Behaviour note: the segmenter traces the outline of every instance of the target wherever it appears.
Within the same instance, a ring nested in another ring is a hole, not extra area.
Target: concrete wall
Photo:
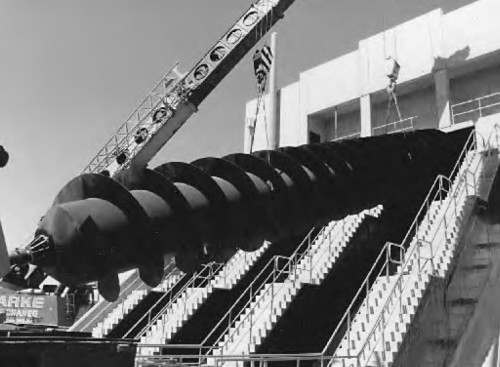
[[[500,14],[500,2],[496,0],[480,0],[449,13],[442,18],[442,29],[444,40],[444,49],[446,57],[449,57],[459,50],[469,49],[468,59],[479,58],[500,49],[500,34],[498,31],[498,20],[496,16],[490,16],[493,14]],[[464,61],[459,58],[453,58],[448,61],[446,66],[449,68],[457,67],[463,64]]]
[[[359,50],[362,66],[363,84],[362,88],[363,94],[373,93],[386,88],[387,84],[387,57],[395,57],[401,66],[399,78],[399,83],[405,83],[419,78],[432,72],[436,58],[441,50],[440,23],[442,16],[442,10],[436,10],[402,24],[394,28],[368,38],[359,42]]]
[[[280,145],[284,146],[291,145],[297,145],[300,143],[297,138],[298,137],[297,132],[301,129],[300,122],[300,110],[299,87],[299,83],[295,83],[281,89],[280,108]],[[304,125],[302,129],[306,128]]]
[[[323,111],[347,104],[357,99],[363,99],[362,108],[358,118],[346,116],[344,121],[352,121],[356,126],[342,128],[347,132],[359,131],[357,125],[361,121],[364,136],[369,135],[373,127],[385,122],[385,104],[380,97],[387,86],[388,57],[396,58],[401,66],[398,87],[402,116],[418,115],[417,128],[430,127],[447,128],[451,123],[450,104],[500,90],[500,68],[491,66],[500,64],[500,34],[494,14],[500,14],[500,0],[479,0],[445,15],[440,8],[368,38],[361,40],[355,50],[300,74],[298,82],[282,89],[280,129],[280,145],[295,145],[307,142],[309,125],[314,129],[318,127],[317,115]],[[259,132],[258,122],[255,146],[266,147],[265,134]],[[254,102],[250,101],[247,106],[247,117],[255,114]],[[326,136],[332,137],[333,128],[327,124],[324,128]],[[327,118],[323,115],[322,119],[328,124]],[[451,89],[447,80],[451,80]]]
[[[359,55],[357,51],[345,55],[314,68],[304,72],[300,76],[300,87],[302,95],[301,106],[308,115],[332,106],[338,105],[346,101],[359,97],[360,93]]]

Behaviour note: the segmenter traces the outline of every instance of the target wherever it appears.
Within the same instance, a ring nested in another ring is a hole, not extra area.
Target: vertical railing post
[[[420,273],[422,271],[421,258],[421,240],[419,239],[418,238],[416,243],[417,249],[417,256],[418,272]]]
[[[403,300],[402,301],[403,297],[403,275],[400,275],[397,281],[398,281],[399,295],[399,315],[401,315],[403,310],[402,304]],[[407,275],[410,276],[410,274]]]
[[[312,261],[313,259],[313,255],[311,252],[309,255],[309,270],[310,282],[313,283],[313,279],[312,275],[313,269],[313,265]]]
[[[228,316],[228,322],[227,331],[229,335],[230,328],[232,323],[232,318],[233,308],[231,308],[231,310]]]
[[[458,226],[458,213],[457,208],[458,204],[457,199],[458,191],[458,185],[455,189],[454,187],[452,194],[451,192],[454,208],[454,211],[455,217],[454,221],[456,226]],[[462,177],[457,177],[457,179],[460,183],[461,178]],[[452,185],[451,181],[450,184],[451,185]]]
[[[271,297],[270,308],[270,312],[272,313],[274,301],[274,287],[276,279],[276,269],[275,272],[273,274],[273,280],[271,286]],[[278,260],[278,258],[276,258],[276,263]]]
[[[369,310],[369,308],[370,294],[369,281],[367,277],[366,286],[366,301],[367,299],[366,306],[366,311],[369,318],[370,313]]]
[[[351,317],[350,310],[348,310],[347,317],[347,331],[348,349],[348,356],[350,356],[351,346]]]
[[[434,257],[433,252],[433,248],[432,241],[427,242],[429,243],[430,257],[431,262],[432,274],[434,274],[435,270]]]
[[[384,330],[385,332],[386,318],[386,313],[384,309],[382,311],[382,321],[380,329],[382,334],[382,350],[384,353],[382,354],[382,358],[384,359],[386,358],[383,358],[386,353],[386,336]]]
[[[251,302],[249,306],[250,308],[251,306],[250,317],[250,321],[249,338],[249,345],[253,344],[252,343],[252,339],[253,323],[254,307],[252,307]],[[243,320],[242,320],[243,322],[245,321]]]
[[[386,259],[385,263],[386,271],[386,277],[387,283],[389,280],[389,265],[390,259],[389,248],[390,247],[386,246]]]

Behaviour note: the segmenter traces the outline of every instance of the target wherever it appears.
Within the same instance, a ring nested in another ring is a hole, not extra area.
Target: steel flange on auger
[[[203,263],[228,259],[238,249],[252,251],[261,246],[264,240],[277,241],[364,209],[406,195],[418,185],[429,185],[437,174],[446,172],[464,144],[467,132],[444,133],[434,130],[423,130],[408,133],[282,148],[272,151],[261,151],[250,154],[235,153],[221,158],[203,158],[190,163],[171,162],[152,169],[124,170],[112,178],[99,174],[84,174],[72,180],[57,195],[52,206],[39,223],[35,239],[20,256],[19,250],[11,262],[27,261],[38,266],[65,285],[71,286],[97,280],[101,294],[108,300],[114,300],[119,294],[118,273],[138,267],[142,281],[154,287],[162,280],[165,256],[175,256],[176,266],[186,272],[193,272]]]

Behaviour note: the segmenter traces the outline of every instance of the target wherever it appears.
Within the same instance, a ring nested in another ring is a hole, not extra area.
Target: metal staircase
[[[387,244],[345,315],[331,339],[335,339],[342,328],[347,330],[329,364],[333,366],[391,366],[406,333],[416,313],[421,299],[428,286],[431,277],[445,277],[456,254],[464,227],[469,218],[482,182],[483,167],[487,158],[482,152],[478,151],[474,137],[472,134],[449,180],[443,176],[438,177],[402,245]],[[404,255],[393,258],[395,246]],[[356,313],[356,306],[363,297],[364,300]]]
[[[116,301],[112,302],[109,302],[102,298],[84,315],[69,328],[69,331],[94,333],[94,330],[104,324],[107,317],[115,310],[123,306],[124,315],[126,313],[124,305],[126,300],[130,297],[131,299],[128,303],[135,302],[145,296],[149,291],[147,285],[140,279],[138,271],[131,271],[121,282],[120,293]],[[177,272],[174,261],[172,259],[165,267],[164,272],[165,273],[164,280]],[[97,331],[95,336],[99,335]]]
[[[491,137],[484,142],[478,141],[472,133],[449,177],[439,176],[436,180],[401,244],[386,243],[337,327],[320,353],[301,354],[251,354],[250,345],[260,342],[266,335],[265,329],[280,317],[280,307],[290,302],[296,292],[294,286],[307,280],[304,270],[298,271],[299,264],[315,263],[314,256],[307,260],[305,255],[287,262],[293,265],[276,266],[275,279],[282,285],[281,289],[267,285],[273,280],[264,282],[264,286],[247,290],[253,295],[244,311],[232,314],[230,309],[222,321],[234,335],[232,342],[226,331],[213,345],[208,354],[201,351],[207,345],[200,345],[199,363],[211,366],[248,364],[261,367],[279,364],[298,366],[368,366],[372,367],[389,366],[393,363],[406,333],[418,310],[420,302],[428,290],[430,279],[447,276],[460,253],[468,230],[468,222],[478,197],[489,184],[484,172],[494,168],[500,145],[500,128],[495,126]],[[306,245],[309,249],[321,247],[312,241]],[[277,302],[270,307],[266,294]],[[244,342],[235,345],[234,340],[241,336]],[[322,231],[316,238],[329,238]],[[160,358],[147,363],[161,363],[164,359]],[[244,323],[243,319],[252,317],[252,323]],[[323,261],[324,256],[316,255],[317,262]],[[264,306],[273,312],[263,313]],[[223,348],[224,344],[230,346],[226,352]],[[182,362],[184,357],[179,355],[177,360]],[[248,351],[240,351],[245,344]],[[270,266],[275,266],[276,259]]]
[[[155,320],[149,322],[150,327],[139,334],[141,344],[166,344],[193,314],[215,289],[230,289],[238,283],[244,275],[270,246],[270,242],[265,242],[259,249],[253,252],[247,252],[240,250],[222,267],[218,267],[203,283],[203,287],[193,281],[191,286],[186,287],[178,298],[168,303],[161,312],[161,316]],[[151,347],[140,350],[145,355],[149,355],[160,352],[161,347]]]
[[[70,328],[70,331],[92,332],[93,337],[104,337],[115,326],[136,306],[141,302],[151,290],[142,282],[137,271],[133,271],[123,281],[119,297],[115,302],[111,302],[101,299],[81,318]],[[226,265],[216,276],[213,283],[214,288],[222,288],[229,289],[236,284],[258,259],[269,246],[271,244],[267,242],[257,250],[253,252],[247,252],[240,250],[228,261]],[[153,290],[167,293],[176,283],[182,279],[182,276],[175,266],[173,259],[165,268],[165,277],[161,284]]]
[[[196,310],[199,305],[204,301],[213,290],[211,283],[216,275],[223,268],[223,264],[212,263],[204,266],[202,270],[192,275],[188,282],[185,283],[182,288],[175,293],[166,294],[161,298],[125,333],[124,338],[140,338],[141,343],[154,344],[164,344],[168,340],[168,336],[173,334]],[[142,353],[147,354],[152,354],[161,350],[158,346],[153,348],[143,348]]]
[[[144,299],[149,292],[149,289],[135,289],[116,307],[92,330],[92,336],[100,338],[107,336],[108,332],[112,330],[128,313]],[[178,273],[178,271],[173,270],[170,274],[166,275],[160,285],[154,289],[165,293],[170,290],[182,279],[183,275]]]
[[[326,226],[313,238],[311,231],[290,257],[276,256],[268,263],[273,269],[261,286],[254,289],[250,286],[248,290],[255,295],[249,299],[244,308],[230,319],[233,320],[221,335],[210,352],[213,356],[234,355],[246,355],[256,352],[257,348],[272,329],[304,284],[320,284],[352,237],[356,230],[367,215],[378,216],[383,208],[379,206],[355,215],[348,216],[342,220],[332,222]],[[214,365],[214,359],[210,357],[206,360],[208,365]]]
[[[240,250],[231,258],[221,271],[215,278],[212,283],[213,288],[230,289],[238,283],[244,275],[255,263],[260,257],[270,246],[270,242],[266,241],[260,248],[253,252],[247,252]]]
[[[377,217],[381,214],[383,207],[380,205],[356,215],[352,215],[348,216],[341,221],[333,221],[326,226],[320,233],[309,250],[301,260],[297,266],[299,277],[302,282],[319,285],[331,269],[336,260],[349,242],[355,229],[357,229],[366,215]],[[339,245],[331,245],[337,241]]]
[[[183,294],[168,306],[157,320],[140,340],[144,344],[165,344],[177,331],[208,297],[213,292],[213,287],[210,282],[207,286],[201,287],[188,287]],[[152,354],[156,352],[160,352],[160,347],[144,348],[143,352]]]

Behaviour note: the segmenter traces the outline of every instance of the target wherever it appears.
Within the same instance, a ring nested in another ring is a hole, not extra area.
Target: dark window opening
[[[309,143],[313,144],[316,143],[321,143],[321,136],[315,132],[309,131]]]

